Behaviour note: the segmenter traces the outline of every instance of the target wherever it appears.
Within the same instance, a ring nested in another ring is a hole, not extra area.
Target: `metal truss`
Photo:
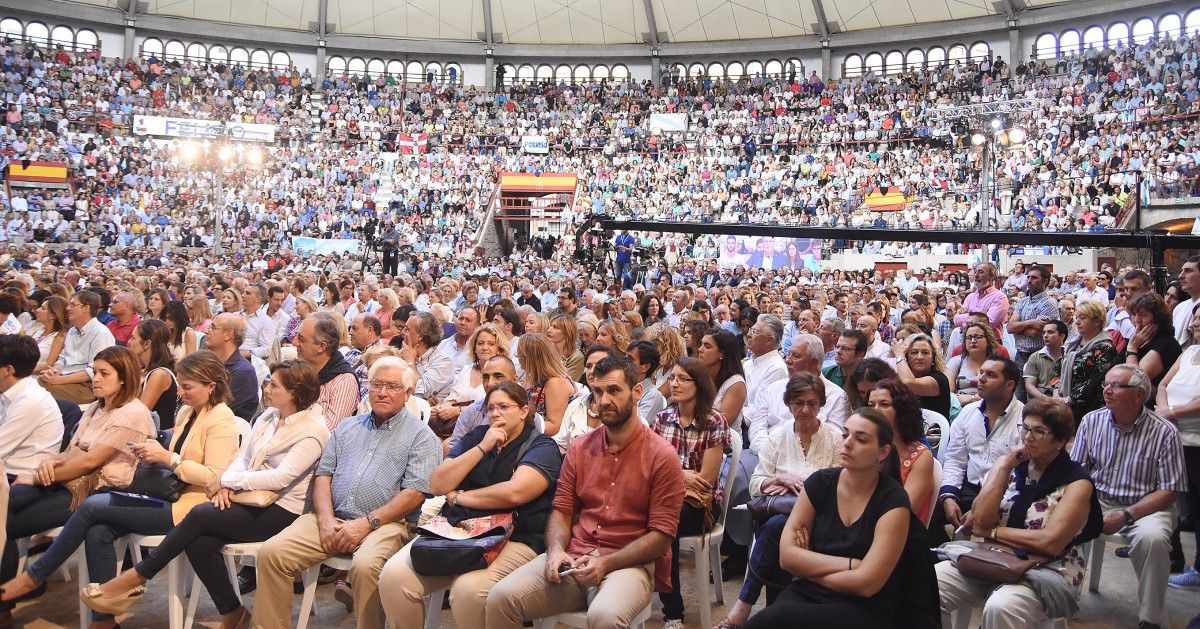
[[[1038,99],[1026,98],[1019,99],[1003,100],[934,109],[926,113],[931,124],[942,124],[962,120],[972,120],[983,119],[995,116],[1016,114],[1033,111],[1038,108]]]

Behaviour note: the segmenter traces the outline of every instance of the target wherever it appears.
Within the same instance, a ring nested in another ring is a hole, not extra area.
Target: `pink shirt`
[[[1009,302],[1007,297],[1004,293],[993,286],[989,286],[984,292],[973,291],[965,298],[963,307],[953,320],[956,326],[966,325],[970,312],[986,312],[997,339],[1002,337],[1002,330],[1007,321],[1009,308]]]

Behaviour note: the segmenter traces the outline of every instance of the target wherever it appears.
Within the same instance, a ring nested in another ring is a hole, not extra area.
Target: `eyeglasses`
[[[968,335],[964,337],[964,340],[968,342],[975,341],[982,341],[986,339],[986,337],[982,335]]]
[[[1030,435],[1035,439],[1041,439],[1046,437],[1052,435],[1051,431],[1045,428],[1039,427],[1031,427],[1021,422],[1017,427],[1020,432],[1024,435]]]
[[[370,391],[385,392],[390,395],[399,393],[405,390],[405,388],[402,384],[397,383],[373,381],[369,385]]]
[[[675,382],[681,384],[691,384],[695,382],[695,380],[689,377],[685,376],[680,376],[673,374],[667,377],[668,382]]]
[[[1106,382],[1102,385],[1104,389],[1110,389],[1112,388],[1129,390],[1127,389],[1134,389],[1141,388],[1137,385],[1125,383]]]
[[[501,404],[489,405],[486,409],[488,414],[505,413],[520,406],[516,404],[508,403],[506,404]]]
[[[791,409],[801,409],[806,408],[814,410],[818,410],[823,406],[819,400],[810,400],[806,401],[802,400],[794,400],[786,404]]]

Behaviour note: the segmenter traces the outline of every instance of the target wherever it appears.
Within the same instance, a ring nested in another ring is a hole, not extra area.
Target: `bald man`
[[[857,318],[855,324],[855,328],[862,332],[867,338],[870,344],[866,353],[866,358],[877,358],[886,360],[890,356],[891,352],[889,345],[881,340],[878,334],[879,321],[874,316],[868,315],[862,315]]]
[[[212,351],[223,361],[230,376],[230,387],[233,399],[229,406],[235,415],[248,421],[252,420],[259,406],[258,379],[255,369],[239,350],[245,339],[246,329],[246,320],[238,313],[221,313],[214,318],[205,340],[205,348]]]

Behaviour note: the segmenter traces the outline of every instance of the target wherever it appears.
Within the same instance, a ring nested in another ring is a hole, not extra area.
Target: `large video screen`
[[[786,268],[796,269],[807,268],[814,271],[821,271],[821,256],[822,240],[763,236],[742,236],[728,235],[720,237],[720,254],[718,260],[719,265],[723,267],[735,267],[739,265],[770,270]]]

